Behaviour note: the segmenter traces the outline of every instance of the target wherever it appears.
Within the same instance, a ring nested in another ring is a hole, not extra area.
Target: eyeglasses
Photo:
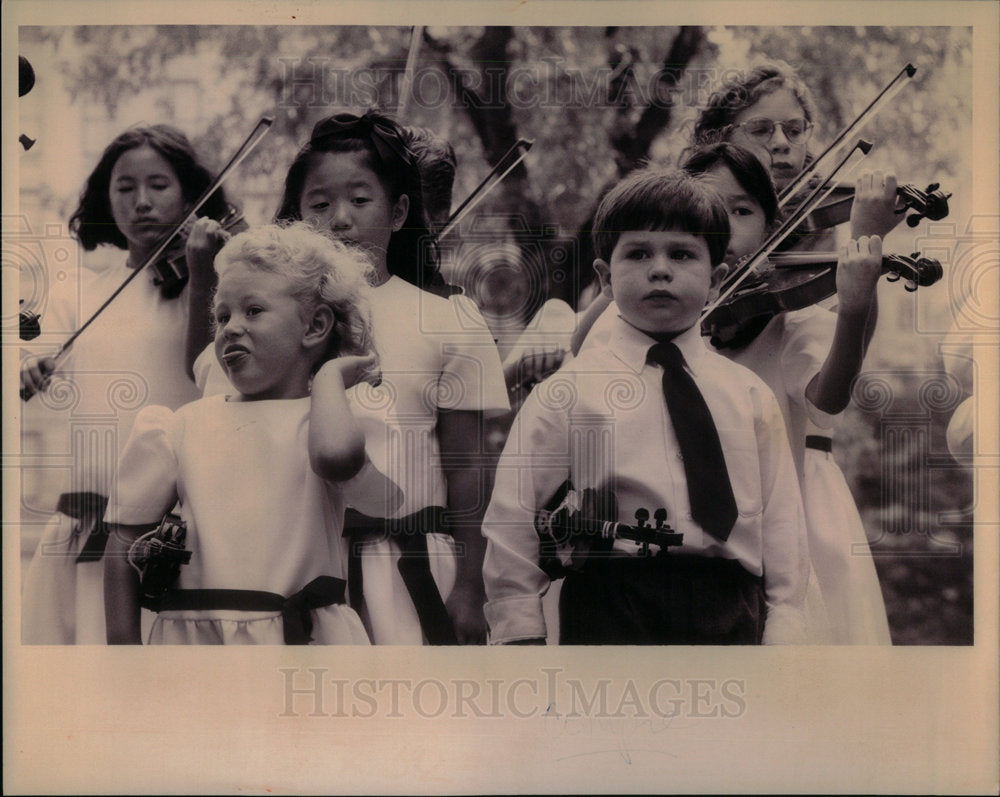
[[[774,133],[776,128],[781,128],[783,134],[789,143],[802,143],[808,140],[813,125],[803,118],[798,118],[781,121],[777,121],[765,118],[754,118],[738,124],[733,125],[733,129],[741,129],[749,136],[762,142],[769,142]]]

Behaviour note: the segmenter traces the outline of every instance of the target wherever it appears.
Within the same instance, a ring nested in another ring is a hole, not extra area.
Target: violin
[[[177,298],[187,283],[189,276],[185,250],[187,239],[196,217],[189,217],[160,259],[147,266],[153,273],[153,283],[159,287],[162,296],[166,299]],[[248,226],[241,211],[230,204],[225,214],[217,220],[223,230],[234,234],[246,230]]]
[[[769,266],[749,280],[725,302],[717,306],[703,321],[703,331],[711,335],[714,346],[738,348],[751,340],[774,315],[811,306],[836,294],[837,253],[779,253],[771,256]],[[915,254],[908,257],[892,254],[883,257],[881,271],[892,282],[903,280],[905,289],[910,292],[934,284],[943,277],[941,262]]]
[[[702,310],[698,321],[703,325],[718,307],[730,301],[732,296],[752,277],[756,277],[768,265],[768,257],[797,229],[804,219],[822,203],[830,189],[832,180],[858,152],[863,156],[869,153],[873,144],[860,138],[851,149],[846,152],[828,176],[819,181],[809,194],[767,238],[755,253],[747,257],[727,275],[720,289],[719,295]]]
[[[37,313],[26,309],[19,309],[19,336],[22,341],[29,341],[35,339],[41,334],[40,317]],[[23,305],[25,300],[21,299],[18,305]]]
[[[166,233],[146,260],[139,267],[134,269],[93,313],[60,347],[53,356],[57,367],[72,345],[79,337],[107,308],[127,287],[130,283],[148,268],[159,263],[183,230],[192,223],[197,213],[235,168],[240,163],[247,157],[267,133],[273,123],[273,118],[264,116],[257,124],[254,129],[235,154],[190,208],[182,220],[175,225]],[[18,393],[23,401],[29,401],[36,391],[24,385]]]
[[[924,191],[911,184],[907,184],[897,187],[897,206],[894,212],[899,215],[912,211],[906,218],[907,225],[912,228],[917,226],[924,218],[935,221],[946,218],[949,212],[948,199],[953,195],[942,192],[939,183],[931,183]],[[847,183],[838,183],[833,185],[828,196],[829,201],[822,204],[812,211],[798,227],[792,235],[800,237],[833,227],[849,221],[855,193],[855,185]]]
[[[779,208],[782,208],[817,176],[822,173],[821,167],[830,159],[835,158],[840,152],[843,146],[865,127],[868,123],[913,77],[917,70],[913,65],[908,62],[895,77],[856,118],[835,137],[819,156],[814,159],[795,179],[781,191],[779,198]]]

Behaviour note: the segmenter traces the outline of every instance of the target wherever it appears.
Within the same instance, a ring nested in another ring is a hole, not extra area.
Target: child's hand
[[[457,639],[460,644],[485,644],[487,637],[488,628],[484,613],[485,596],[483,592],[472,589],[463,588],[460,584],[456,584],[445,604],[446,609],[452,620]]]
[[[509,358],[503,365],[505,381],[510,389],[539,382],[557,370],[565,357],[567,350],[558,344],[540,344],[524,348],[514,360]]]
[[[878,235],[851,240],[840,250],[836,276],[836,282],[838,301],[838,313],[867,313],[875,293],[878,280],[881,273],[882,251],[882,241]]]
[[[51,375],[56,369],[56,363],[54,358],[50,356],[34,356],[26,360],[20,372],[21,386],[32,394],[48,389]]]
[[[185,257],[192,279],[201,279],[208,282],[214,274],[214,257],[231,236],[216,220],[206,217],[201,217],[195,221],[188,236],[185,249]]]
[[[376,388],[381,382],[381,374],[378,368],[378,361],[376,355],[347,355],[335,358],[324,363],[317,375],[333,370],[338,371],[343,381],[345,391],[346,390],[363,381]]]
[[[876,171],[863,173],[857,181],[851,213],[851,238],[856,239],[866,236],[884,236],[898,225],[905,215],[895,213],[897,198],[897,181],[894,174]]]

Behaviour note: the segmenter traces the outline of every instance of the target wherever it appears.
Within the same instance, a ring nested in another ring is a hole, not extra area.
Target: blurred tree
[[[481,207],[478,231],[518,244],[549,271],[548,293],[572,299],[592,261],[586,223],[602,190],[645,159],[674,164],[688,142],[693,119],[726,74],[764,58],[782,58],[793,65],[814,92],[820,113],[812,145],[821,148],[909,61],[917,67],[916,77],[864,131],[877,145],[866,166],[887,169],[921,188],[936,180],[953,193],[951,218],[961,231],[974,212],[971,202],[972,37],[968,27],[442,27],[426,27],[413,82],[413,99],[404,123],[428,126],[453,143],[460,161],[455,197],[462,200],[519,135],[536,141],[526,160]],[[232,177],[230,193],[244,204],[250,222],[266,221],[276,208],[285,171],[316,120],[336,109],[394,108],[411,35],[409,26],[101,26],[21,28],[19,45],[41,76],[33,100],[59,75],[67,101],[45,110],[52,131],[70,114],[78,118],[88,162],[121,129],[139,121],[171,120],[189,133],[197,146],[220,166],[263,113],[277,117],[268,139]],[[940,285],[912,296],[883,285],[880,326],[866,365],[897,399],[890,408],[850,408],[838,432],[837,451],[874,539],[896,512],[885,494],[880,431],[894,416],[910,412],[930,419],[931,454],[904,451],[895,467],[912,481],[906,489],[931,490],[915,534],[893,537],[900,547],[928,537],[926,529],[955,535],[964,545],[958,558],[888,556],[877,559],[898,641],[971,640],[971,548],[967,525],[943,523],[941,513],[966,511],[972,502],[968,475],[938,467],[927,482],[941,433],[941,417],[918,406],[920,380],[941,367],[937,346],[960,296],[947,293],[971,282],[949,272]],[[80,185],[58,189],[42,180],[21,190],[50,217],[67,219]],[[932,238],[945,247],[925,223],[913,230],[902,225],[887,238],[886,249],[910,253]],[[31,158],[47,157],[44,137]]]

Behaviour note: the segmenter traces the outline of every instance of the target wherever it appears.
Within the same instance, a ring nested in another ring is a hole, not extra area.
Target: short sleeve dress
[[[162,407],[149,407],[140,414],[121,459],[117,479],[106,517],[107,522],[134,525],[157,522],[177,501],[187,528],[187,548],[193,553],[189,564],[182,566],[176,586],[180,590],[214,589],[263,591],[289,597],[321,575],[346,580],[346,546],[341,535],[345,498],[376,512],[392,504],[393,487],[369,465],[352,481],[337,485],[324,481],[311,470],[307,445],[310,399],[241,402],[217,395],[188,404],[174,413]],[[161,611],[152,627],[148,642],[163,644],[282,644],[284,640],[281,612],[201,609]],[[314,644],[368,644],[368,638],[357,614],[343,603],[312,610]]]
[[[447,507],[447,488],[436,432],[439,410],[483,412],[488,417],[510,409],[500,359],[492,336],[475,303],[460,294],[445,300],[394,276],[375,290],[372,307],[375,342],[380,356],[383,380],[377,389],[363,382],[348,392],[353,412],[365,434],[367,452],[375,465],[403,489],[404,505],[390,517],[401,518],[429,507]],[[367,539],[360,548],[366,619],[374,644],[423,644],[423,636],[419,617],[398,569],[400,553],[397,543],[384,539]],[[430,570],[442,599],[446,600],[454,585],[456,571],[452,537],[425,528]]]
[[[807,613],[810,617],[813,641],[840,644],[891,644],[891,639],[883,596],[862,520],[845,479],[830,450],[836,417],[818,410],[806,398],[806,386],[821,369],[830,349],[836,325],[836,313],[817,306],[776,315],[752,342],[738,351],[723,349],[719,352],[756,372],[772,388],[780,403],[802,487],[811,562],[822,603],[807,595]],[[822,611],[826,622],[822,624],[817,615]]]
[[[89,493],[107,497],[120,453],[142,407],[153,404],[176,408],[199,397],[198,389],[185,372],[184,345],[188,314],[187,289],[177,298],[165,299],[149,275],[135,277],[67,352],[48,390],[33,398],[29,412],[39,413],[49,444],[38,477],[62,479],[58,492]],[[22,591],[22,642],[26,644],[106,644],[103,592],[103,560],[77,562],[86,535],[77,533],[78,520],[57,510],[44,528],[35,554],[26,571]],[[39,353],[51,353],[50,342],[66,340],[133,272],[124,262],[96,273],[85,268],[64,272],[54,281],[42,312],[45,347],[35,346]]]

